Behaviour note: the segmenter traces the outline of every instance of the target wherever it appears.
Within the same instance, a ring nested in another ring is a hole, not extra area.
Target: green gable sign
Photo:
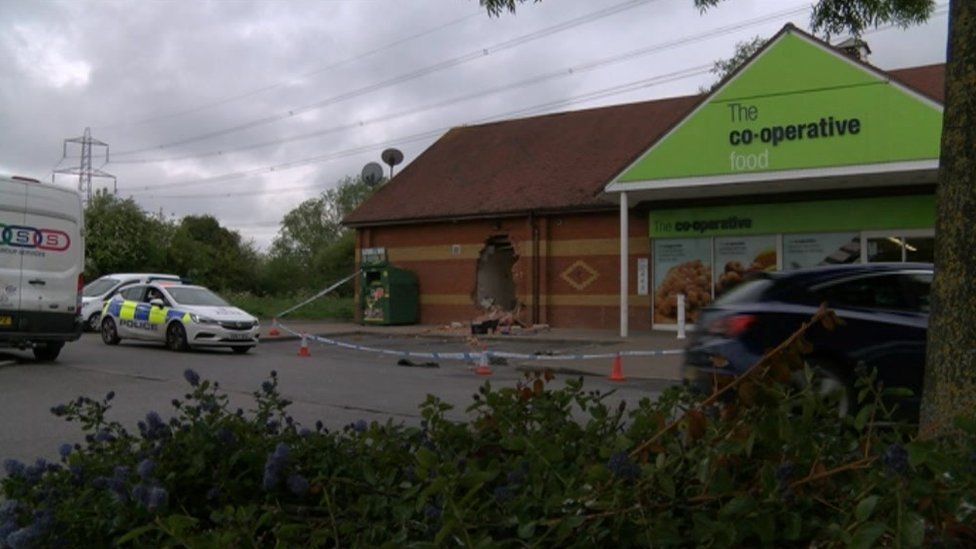
[[[942,111],[935,103],[922,98],[830,50],[794,30],[787,30],[770,46],[614,181],[618,183],[839,167],[939,159]]]

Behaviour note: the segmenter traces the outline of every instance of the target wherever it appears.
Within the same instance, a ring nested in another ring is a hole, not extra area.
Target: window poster
[[[677,324],[677,295],[684,293],[686,306],[686,322],[692,323],[697,320],[699,310],[712,301],[711,238],[693,238],[691,239],[655,239],[653,252],[654,278],[654,303],[653,320],[655,324]]]
[[[860,261],[860,238],[858,233],[837,233],[783,234],[783,265],[786,270],[797,269],[822,265],[856,263]]]
[[[721,295],[756,273],[775,270],[777,266],[776,239],[775,235],[764,235],[760,236],[724,237],[715,239],[715,296]]]

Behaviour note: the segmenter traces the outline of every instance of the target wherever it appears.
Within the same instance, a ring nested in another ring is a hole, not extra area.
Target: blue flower
[[[220,491],[218,487],[213,487],[208,490],[206,497],[209,500],[217,499],[220,495]]]
[[[119,465],[113,468],[113,475],[115,479],[125,480],[129,477],[130,473],[130,467],[123,465]]]
[[[155,511],[166,506],[168,501],[168,493],[163,487],[153,487],[149,492],[147,503],[147,508],[151,511]]]
[[[5,470],[8,476],[21,476],[24,474],[25,466],[23,463],[18,460],[14,459],[5,459],[3,465]]]
[[[272,456],[279,460],[287,461],[290,453],[290,447],[285,443],[279,443],[276,447],[274,452]]]
[[[68,412],[68,408],[65,404],[60,404],[50,409],[51,413],[56,416],[59,417],[66,415]]]
[[[262,482],[263,488],[267,491],[273,491],[278,485],[281,474],[287,465],[290,452],[290,447],[285,443],[279,443],[274,450],[268,457],[265,464]]]
[[[0,520],[12,519],[20,508],[20,504],[18,500],[14,499],[9,499],[0,504]],[[2,539],[1,535],[0,539]]]
[[[304,437],[306,437],[312,434],[312,432],[309,428],[305,427],[302,427],[298,432],[299,436]]]
[[[511,500],[514,496],[512,490],[507,486],[499,486],[494,489],[493,493],[495,501],[501,504],[505,503]]]
[[[137,423],[143,437],[147,440],[153,440],[161,438],[168,434],[168,425],[163,421],[158,413],[154,411],[150,411],[146,416],[146,421]]]
[[[105,399],[106,401],[110,401],[115,398],[115,393],[114,391],[110,391],[106,394]]]
[[[279,428],[280,424],[277,420],[269,420],[266,425],[268,432],[273,434],[277,433]]]
[[[148,499],[150,491],[150,487],[144,484],[140,483],[133,487],[131,493],[132,500],[141,504],[144,506],[148,506]]]
[[[33,545],[32,542],[36,538],[38,533],[37,530],[31,527],[23,527],[9,534],[6,538],[6,544],[13,549],[29,548]]]
[[[156,466],[155,462],[152,459],[146,458],[139,463],[137,467],[137,472],[140,478],[144,479],[148,479],[152,474]]]
[[[17,524],[12,520],[4,520],[0,525],[0,544],[5,543],[8,536],[19,528]]]
[[[315,424],[316,431],[322,432],[324,425],[322,421],[321,420],[317,420]]]
[[[440,508],[431,504],[427,504],[424,508],[424,515],[429,519],[435,519],[440,517],[442,512]]]
[[[608,468],[616,477],[626,480],[632,480],[638,477],[640,473],[640,469],[638,465],[631,461],[626,452],[619,451],[612,454],[607,463]]]
[[[100,429],[95,435],[93,440],[96,442],[107,442],[115,440],[115,437],[106,429]]]
[[[59,454],[62,459],[66,459],[70,455],[73,450],[73,446],[69,443],[62,443],[59,448]]]
[[[908,460],[908,452],[904,447],[898,444],[892,444],[887,447],[882,456],[882,461],[884,465],[891,473],[900,474],[905,474],[908,470],[909,465]]]
[[[195,387],[199,385],[200,381],[200,377],[196,372],[191,369],[187,368],[183,374],[185,379],[190,385]]]
[[[288,489],[296,496],[301,497],[307,493],[309,489],[309,481],[299,474],[293,473],[288,477],[287,482]]]
[[[354,430],[361,433],[367,430],[369,424],[364,420],[359,418],[353,425]]]

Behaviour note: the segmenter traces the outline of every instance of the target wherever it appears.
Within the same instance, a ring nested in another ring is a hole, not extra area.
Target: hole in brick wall
[[[482,308],[487,309],[493,306],[497,306],[506,311],[515,309],[517,303],[516,296],[516,288],[513,273],[513,267],[518,258],[512,245],[507,236],[495,236],[488,239],[480,253],[477,265],[475,300],[476,305]]]

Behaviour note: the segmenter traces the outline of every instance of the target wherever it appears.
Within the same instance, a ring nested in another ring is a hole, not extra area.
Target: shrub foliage
[[[976,421],[960,418],[953,439],[916,438],[913,427],[889,421],[892,411],[885,398],[902,392],[875,386],[870,375],[860,381],[858,414],[843,417],[807,383],[802,390],[787,381],[799,375],[813,381],[801,355],[808,350],[801,331],[736,380],[716,379],[715,393],[703,396],[676,386],[656,400],[644,399],[633,407],[610,404],[610,394],[585,389],[582,380],[568,380],[557,388],[548,373],[532,374],[513,387],[497,388],[486,382],[472,397],[469,422],[446,420],[449,405],[430,395],[422,405],[420,426],[360,421],[337,431],[299,426],[289,415],[274,372],[254,394],[254,410],[231,410],[218,384],[185,372],[191,391],[173,403],[174,415],[168,421],[151,411],[134,432],[107,418],[113,394],[98,400],[81,397],[51,411],[84,427],[86,443],[61,447],[61,463],[7,461],[0,515],[0,538],[11,546],[274,546],[427,546],[434,545],[493,546],[695,545],[720,546],[966,546],[976,541]],[[836,320],[824,310],[813,321],[832,325]]]

